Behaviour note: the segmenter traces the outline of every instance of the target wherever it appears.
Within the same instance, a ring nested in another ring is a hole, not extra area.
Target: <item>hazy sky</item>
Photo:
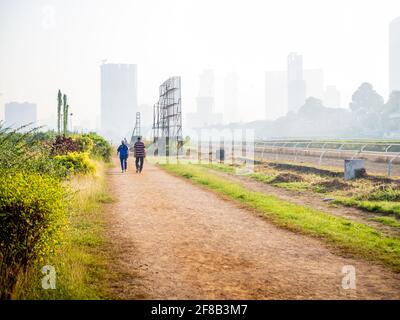
[[[74,113],[74,124],[87,120],[94,127],[100,108],[100,76],[99,65],[101,60],[117,63],[137,63],[139,72],[139,103],[153,104],[157,100],[158,85],[171,75],[182,75],[183,112],[193,111],[198,90],[198,76],[204,68],[211,67],[216,71],[216,110],[223,110],[223,78],[226,72],[234,71],[238,72],[240,87],[239,95],[240,117],[246,121],[264,118],[264,71],[285,69],[287,53],[294,51],[303,55],[304,68],[323,68],[325,73],[325,85],[335,84],[342,93],[342,106],[347,107],[351,93],[364,81],[371,82],[386,99],[388,83],[388,23],[400,14],[400,0],[297,0],[261,1],[207,0],[140,0],[0,0],[0,106],[9,101],[29,101],[38,103],[39,118],[43,119],[55,114],[57,89],[60,88],[67,93]]]

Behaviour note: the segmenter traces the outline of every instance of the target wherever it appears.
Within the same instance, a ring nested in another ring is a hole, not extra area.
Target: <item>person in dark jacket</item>
[[[120,145],[117,150],[117,154],[119,154],[119,156],[121,164],[121,168],[122,172],[126,172],[127,168],[127,161],[129,154],[129,150],[124,140],[122,140]]]
[[[144,143],[141,141],[141,137],[138,137],[137,140],[134,145],[134,153],[136,169],[136,173],[141,173],[141,172],[143,168],[143,164],[144,158],[146,154],[145,147]]]

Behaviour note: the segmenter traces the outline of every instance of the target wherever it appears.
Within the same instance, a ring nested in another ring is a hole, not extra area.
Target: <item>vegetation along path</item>
[[[126,299],[137,298],[160,299],[272,299],[331,298],[335,299],[352,298],[379,298],[400,299],[400,275],[380,265],[354,258],[346,258],[333,251],[320,240],[280,228],[263,218],[257,213],[181,178],[171,175],[156,166],[146,163],[142,174],[136,174],[132,169],[126,173],[120,173],[118,164],[108,171],[109,189],[117,201],[106,205],[108,216],[108,235],[116,252],[113,263],[113,270],[116,274],[112,287],[113,294],[118,298]],[[342,268],[347,265],[355,266],[356,273],[356,289],[342,289]]]

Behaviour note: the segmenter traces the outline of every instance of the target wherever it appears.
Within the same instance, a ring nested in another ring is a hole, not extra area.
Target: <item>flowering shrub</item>
[[[59,166],[65,168],[68,173],[77,174],[90,174],[95,172],[95,166],[87,153],[82,153],[72,152],[65,155],[59,155],[54,157]]]
[[[47,175],[25,172],[17,172],[13,170],[0,170],[0,287],[0,299],[10,299],[19,275],[25,271],[27,267],[39,258],[51,253],[60,238],[59,234],[63,226],[67,223],[65,202],[67,193],[59,180]]]

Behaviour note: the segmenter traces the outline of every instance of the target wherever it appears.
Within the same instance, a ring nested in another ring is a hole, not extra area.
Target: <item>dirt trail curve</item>
[[[113,272],[117,275],[112,287],[113,294],[118,298],[127,299],[143,298],[150,299],[308,299],[378,298],[400,299],[400,275],[391,272],[382,267],[361,260],[344,258],[333,253],[320,241],[276,227],[255,213],[240,207],[184,180],[170,175],[146,162],[143,174],[136,174],[132,169],[127,173],[120,173],[118,164],[108,172],[109,188],[117,201],[107,205],[108,233],[114,253]],[[356,290],[342,290],[343,265],[353,265],[356,269]]]

